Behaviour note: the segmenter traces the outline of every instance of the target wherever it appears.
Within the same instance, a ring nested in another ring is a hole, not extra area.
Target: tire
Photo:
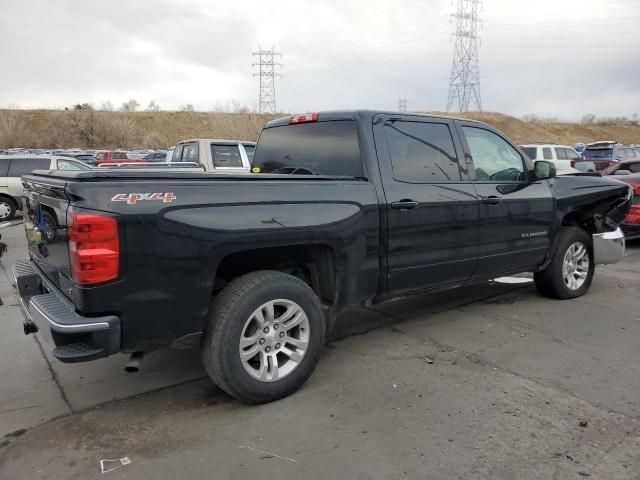
[[[233,397],[245,403],[258,404],[273,401],[291,394],[302,386],[314,370],[325,340],[326,328],[321,302],[311,288],[298,278],[276,271],[256,271],[237,278],[219,293],[212,303],[204,333],[201,351],[204,367],[215,384]]]
[[[0,197],[0,222],[11,220],[15,215],[16,207],[15,201],[13,199],[6,197]]]
[[[595,269],[591,236],[582,229],[574,227],[563,227],[558,234],[558,241],[550,263],[546,269],[534,274],[535,284],[539,293],[546,297],[560,299],[567,299],[580,297],[586,293],[590,287]]]
[[[55,217],[50,213],[45,210],[42,214],[43,221],[45,227],[43,232],[46,238],[47,242],[54,242],[57,236],[57,221]]]

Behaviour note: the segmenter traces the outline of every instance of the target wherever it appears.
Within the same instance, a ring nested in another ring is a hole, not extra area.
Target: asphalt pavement
[[[412,478],[421,479],[640,479],[640,300],[640,244],[631,244],[621,264],[598,268],[589,294],[577,300],[555,301],[538,296],[532,284],[490,284],[433,295],[421,295],[365,309],[352,309],[343,314],[314,375],[299,392],[278,402],[260,406],[245,406],[226,396],[206,378],[196,350],[166,351],[149,354],[137,375],[124,373],[125,355],[73,366],[59,363],[49,353],[51,347],[38,336],[23,336],[22,316],[10,280],[10,264],[26,255],[21,225],[0,230],[10,249],[0,262],[0,361],[0,479],[241,479],[245,478],[370,479]],[[100,460],[125,458],[132,462],[108,473],[101,473]]]

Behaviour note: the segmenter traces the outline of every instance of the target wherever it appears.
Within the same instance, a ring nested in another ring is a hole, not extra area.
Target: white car
[[[226,173],[248,173],[251,165],[256,144],[255,142],[231,140],[203,139],[183,140],[175,145],[171,162],[193,162],[202,164],[206,171],[214,171]]]
[[[21,179],[22,175],[28,174],[34,170],[88,170],[92,168],[82,162],[68,157],[40,155],[27,155],[13,154],[15,155],[0,156],[0,222],[10,220],[15,214],[15,210],[22,210],[22,199],[23,187]]]
[[[519,145],[524,152],[532,161],[543,160],[554,162],[557,170],[557,174],[564,174],[579,173],[579,170],[572,167],[572,161],[581,160],[580,155],[570,146],[554,144],[528,144],[524,145]]]

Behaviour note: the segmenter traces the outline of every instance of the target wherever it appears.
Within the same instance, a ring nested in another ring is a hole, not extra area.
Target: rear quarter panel
[[[104,205],[105,210],[122,215],[125,229],[121,280],[109,286],[86,289],[80,309],[86,312],[103,313],[105,309],[121,315],[123,324],[123,351],[148,350],[166,346],[172,341],[189,334],[201,332],[209,309],[217,265],[229,254],[253,249],[282,246],[319,244],[331,247],[336,254],[340,284],[339,298],[342,303],[360,302],[376,293],[378,278],[379,240],[378,205],[374,188],[370,183],[358,181],[287,181],[208,180],[183,182],[166,180],[150,182],[133,181],[72,183],[68,188],[74,207]],[[159,201],[137,201],[133,204],[112,200],[117,194],[171,192],[175,198],[170,204]]]

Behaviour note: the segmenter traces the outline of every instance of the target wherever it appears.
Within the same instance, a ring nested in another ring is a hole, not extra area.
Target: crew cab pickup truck
[[[540,294],[561,300],[581,296],[589,290],[596,264],[616,262],[624,252],[624,238],[618,226],[630,208],[632,193],[627,184],[600,177],[565,176],[556,178],[553,163],[539,161],[534,165],[498,130],[479,122],[444,117],[370,111],[343,111],[298,115],[272,121],[261,131],[250,174],[239,175],[204,172],[138,172],[131,170],[72,172],[39,171],[23,177],[29,217],[25,227],[31,257],[14,264],[15,281],[26,313],[25,333],[39,332],[53,343],[53,355],[64,363],[92,360],[121,352],[130,353],[137,359],[145,352],[197,342],[207,371],[217,385],[242,402],[258,403],[276,400],[297,390],[313,372],[326,336],[346,306],[381,302],[400,295],[458,287],[517,272],[533,272]],[[67,220],[51,242],[40,232],[42,213],[54,210]]]

